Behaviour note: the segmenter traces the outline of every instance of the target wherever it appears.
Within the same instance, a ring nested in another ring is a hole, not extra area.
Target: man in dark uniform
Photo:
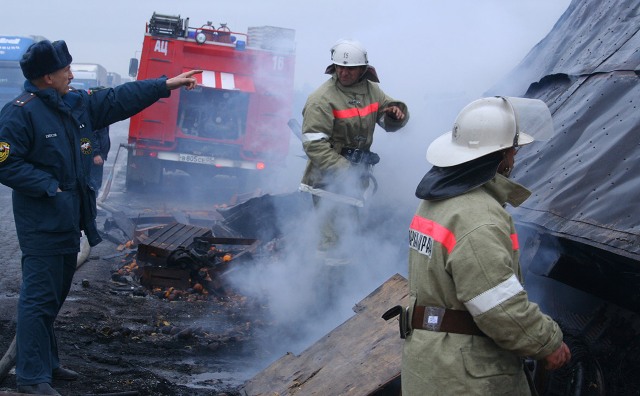
[[[94,190],[97,194],[102,185],[104,169],[104,164],[107,159],[110,147],[109,127],[108,126],[94,131],[94,152],[93,163],[91,169],[91,180]]]
[[[95,130],[93,134],[92,146],[93,150],[93,160],[90,175],[91,184],[97,196],[102,185],[104,169],[104,164],[107,160],[111,146],[111,142],[109,132],[109,126]],[[89,94],[92,94],[99,90],[107,88],[103,86],[98,87],[93,87],[88,90]]]
[[[184,86],[192,90],[197,84],[192,75],[202,71],[190,71],[169,79],[165,77],[127,83],[112,89],[105,89],[90,95],[84,90],[69,90],[69,84],[73,78],[70,66],[72,59],[65,42],[44,40],[30,46],[20,62],[26,80],[23,94],[3,107],[0,119],[0,182],[13,189],[13,208],[17,234],[22,254],[22,282],[18,306],[16,343],[17,347],[16,378],[19,392],[29,394],[59,395],[51,386],[52,379],[74,380],[79,374],[60,366],[53,323],[70,289],[75,270],[82,230],[92,247],[101,241],[95,222],[96,209],[95,194],[90,187],[90,170],[93,159],[92,139],[93,131],[132,116],[161,98],[170,96],[170,90]]]

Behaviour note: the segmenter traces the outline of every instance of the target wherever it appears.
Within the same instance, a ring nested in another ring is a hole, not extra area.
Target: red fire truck
[[[250,27],[246,33],[235,33],[224,24],[217,28],[210,22],[198,28],[189,27],[189,18],[154,13],[146,27],[140,61],[132,59],[129,74],[139,79],[154,78],[163,75],[171,77],[192,69],[200,69],[205,72],[196,76],[200,85],[194,91],[175,90],[169,98],[163,99],[131,118],[128,140],[128,157],[126,181],[128,187],[162,183],[164,171],[180,170],[198,176],[232,175],[244,180],[251,180],[283,165],[288,151],[291,132],[287,123],[292,116],[294,64],[295,55],[294,30],[272,26]]]

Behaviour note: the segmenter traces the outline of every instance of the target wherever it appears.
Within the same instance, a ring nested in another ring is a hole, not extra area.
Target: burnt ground
[[[64,395],[89,395],[130,391],[142,395],[202,395],[237,394],[237,388],[249,375],[249,363],[260,359],[259,352],[251,347],[253,327],[261,323],[258,317],[261,307],[249,299],[230,290],[227,296],[209,296],[205,301],[193,298],[171,301],[139,285],[133,276],[115,277],[117,270],[131,261],[131,253],[111,241],[107,240],[92,249],[89,259],[78,268],[69,297],[58,317],[55,327],[59,342],[61,360],[65,366],[82,373],[81,379],[73,382],[56,381],[53,386]],[[7,350],[15,332],[15,309],[20,285],[19,254],[12,224],[2,223],[3,275],[0,285],[0,354]],[[3,219],[12,219],[9,189],[0,187],[0,198]],[[15,376],[12,372],[0,385],[2,391],[15,390]]]
[[[136,256],[135,246],[125,246],[127,238],[113,223],[113,209],[131,219],[170,215],[178,222],[187,224],[209,219],[211,214],[243,200],[238,195],[238,185],[229,179],[221,178],[205,183],[178,173],[165,174],[164,184],[160,190],[126,191],[124,177],[125,149],[116,157],[119,143],[126,140],[128,123],[124,122],[111,126],[112,148],[105,169],[105,180],[110,173],[109,165],[116,169],[109,195],[97,217],[105,241],[91,249],[89,258],[77,270],[70,293],[55,323],[62,365],[81,373],[80,379],[72,382],[54,381],[53,386],[64,396],[113,394],[150,395],[239,395],[243,384],[274,361],[289,352],[298,353],[352,315],[353,305],[406,265],[403,237],[411,213],[406,214],[396,208],[391,212],[383,210],[370,228],[370,236],[374,249],[368,249],[370,242],[353,245],[366,257],[340,293],[340,299],[326,300],[308,291],[317,287],[317,273],[309,269],[308,246],[291,243],[296,253],[293,258],[283,259],[276,253],[252,273],[239,266],[241,282],[229,282],[222,291],[205,296],[188,288],[183,294],[145,288],[138,281],[139,270],[131,269]],[[0,357],[5,354],[15,334],[16,307],[21,280],[20,257],[11,207],[11,190],[0,184],[0,239],[3,255],[0,283]],[[0,385],[0,391],[16,391],[15,374],[12,370]],[[295,181],[283,180],[285,191],[295,190],[304,161],[290,167],[299,170],[293,177]],[[290,229],[285,237],[295,240],[303,236],[304,231]],[[257,211],[259,226],[270,225],[272,219]],[[302,218],[288,205],[286,210],[296,218]],[[268,243],[263,248],[268,250],[274,247]]]
[[[111,231],[102,243],[92,249],[88,260],[77,269],[71,292],[55,324],[62,364],[83,374],[79,380],[71,382],[56,381],[53,385],[62,395],[94,395],[121,392],[142,395],[236,395],[242,383],[264,366],[270,352],[257,347],[255,330],[265,324],[260,317],[264,307],[252,299],[229,289],[224,294],[204,296],[194,292],[168,299],[161,294],[141,286],[134,275],[124,270],[124,276],[115,276],[118,270],[131,263],[135,256],[135,250],[123,249],[124,235]],[[214,186],[183,185],[179,174],[174,181],[168,180],[166,190],[134,194],[125,192],[123,173],[121,169],[116,174],[107,202],[131,216],[146,212],[182,213],[204,208],[211,210],[218,204],[232,200],[233,192]],[[20,257],[11,207],[11,190],[0,184],[0,241],[3,253],[0,282],[0,358],[5,354],[15,334],[16,307],[21,280]],[[128,123],[112,125],[112,150],[106,166],[113,165],[118,145],[126,135]],[[0,391],[16,391],[15,374],[12,370],[0,386]],[[102,230],[111,213],[99,209],[98,226]],[[117,161],[120,166],[126,162],[126,152],[123,148]],[[110,172],[105,167],[105,179]]]

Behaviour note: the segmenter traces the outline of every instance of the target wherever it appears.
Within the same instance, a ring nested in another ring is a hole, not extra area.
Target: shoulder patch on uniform
[[[8,157],[10,153],[10,147],[9,143],[5,142],[0,142],[0,163],[4,162]]]
[[[14,98],[13,104],[17,106],[23,106],[31,100],[35,98],[37,96],[33,93],[29,92],[25,92],[19,96],[15,99]]]
[[[81,152],[86,155],[91,154],[92,152],[92,147],[90,139],[86,138],[81,138],[80,143]]]

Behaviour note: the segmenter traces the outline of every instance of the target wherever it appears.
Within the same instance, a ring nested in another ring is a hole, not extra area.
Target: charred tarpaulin
[[[525,278],[525,288],[535,302],[560,323],[573,355],[570,366],[552,373],[548,386],[539,393],[547,395],[638,395],[640,362],[640,215],[637,202],[640,189],[640,145],[638,99],[640,95],[639,53],[640,41],[638,0],[605,1],[573,0],[553,29],[503,80],[491,89],[491,94],[521,96],[544,100],[552,114],[555,132],[549,140],[537,140],[519,153],[512,177],[533,191],[533,195],[513,211],[523,255],[520,260]]]
[[[519,238],[524,245],[522,261],[527,264],[525,277],[527,290],[533,300],[538,302],[544,311],[552,316],[561,326],[567,343],[572,351],[572,360],[568,366],[545,375],[538,388],[546,395],[636,395],[640,385],[640,379],[636,374],[640,369],[640,276],[636,261],[622,255],[567,239],[551,235],[540,228],[525,224],[518,224]]]

